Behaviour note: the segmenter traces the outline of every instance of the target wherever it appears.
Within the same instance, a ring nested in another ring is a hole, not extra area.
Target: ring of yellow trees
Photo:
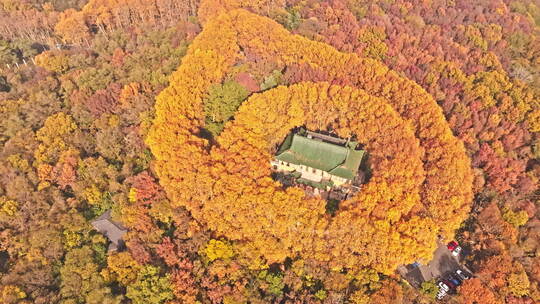
[[[254,259],[262,257],[266,263],[279,262],[298,255],[328,262],[335,269],[370,267],[382,273],[392,273],[397,265],[421,258],[429,258],[434,249],[437,233],[450,237],[466,216],[472,199],[472,177],[469,160],[461,143],[453,136],[437,103],[417,84],[398,75],[378,62],[339,52],[326,44],[316,42],[291,34],[272,20],[252,14],[242,9],[237,9],[215,16],[207,16],[203,32],[192,43],[178,70],[172,75],[169,86],[157,97],[155,118],[147,142],[156,158],[156,170],[161,183],[176,206],[185,206],[197,220],[229,239],[238,241],[238,248]],[[325,215],[324,201],[317,198],[308,198],[297,188],[284,189],[270,178],[270,147],[280,142],[292,128],[301,125],[316,130],[330,127],[343,137],[355,135],[369,150],[373,176],[357,196],[343,203],[335,217]],[[240,108],[212,147],[201,135],[204,122],[203,102],[211,85],[222,81],[235,63],[245,60],[244,49],[261,59],[285,65],[306,64],[325,70],[331,79],[350,85],[342,86],[308,82],[273,89],[251,96]]]

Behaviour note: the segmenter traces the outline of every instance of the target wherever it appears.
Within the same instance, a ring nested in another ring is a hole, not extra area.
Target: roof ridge
[[[350,150],[351,149],[347,149],[347,156],[346,154],[345,158],[342,163],[341,163],[337,165],[333,168],[328,171],[330,173],[334,170],[338,168],[338,167],[342,167],[346,162],[349,156]]]
[[[295,138],[303,138],[300,140],[304,140],[306,142],[310,142],[319,143],[328,146],[338,148],[342,150],[351,150],[347,147],[339,144],[334,143],[330,143],[323,140],[319,140],[311,138],[297,134],[294,134],[293,137],[291,145],[295,142]]]

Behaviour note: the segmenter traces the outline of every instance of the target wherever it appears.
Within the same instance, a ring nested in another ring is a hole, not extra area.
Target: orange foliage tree
[[[458,291],[459,293],[458,302],[464,304],[496,304],[501,303],[495,297],[495,296],[491,290],[483,284],[481,280],[477,278],[472,278],[472,279],[464,281],[463,285],[459,287]]]

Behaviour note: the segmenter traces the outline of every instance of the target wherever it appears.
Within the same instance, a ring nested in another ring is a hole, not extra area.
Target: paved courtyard
[[[438,242],[438,246],[434,254],[433,259],[426,265],[422,265],[416,266],[412,264],[398,267],[398,272],[413,286],[419,288],[422,282],[443,277],[450,273],[454,273],[458,269],[463,269],[469,272],[464,266],[459,263],[458,257],[454,257],[444,244]]]

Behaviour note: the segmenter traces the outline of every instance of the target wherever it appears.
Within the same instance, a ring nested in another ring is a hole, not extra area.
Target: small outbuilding
[[[91,223],[94,228],[108,238],[110,242],[108,249],[110,253],[111,252],[122,250],[125,245],[122,238],[124,234],[128,231],[123,225],[113,220],[111,216],[111,210],[108,210],[96,219]]]

